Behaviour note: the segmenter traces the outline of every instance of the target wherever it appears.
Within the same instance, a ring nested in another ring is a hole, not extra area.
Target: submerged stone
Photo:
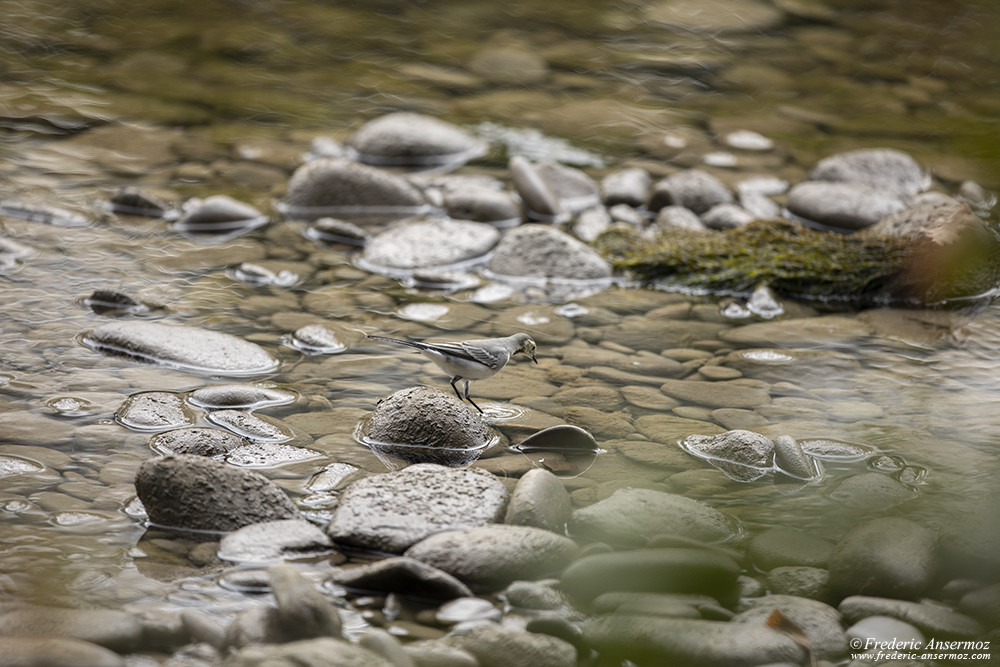
[[[484,153],[487,144],[454,125],[426,115],[404,112],[388,114],[365,123],[347,142],[357,152],[359,160],[367,164],[382,166],[399,166],[425,168],[448,166],[457,166]]]
[[[265,350],[257,345],[228,334],[192,327],[172,325],[146,321],[124,321],[105,324],[84,336],[83,342],[96,350],[110,354],[135,358],[145,362],[172,366],[180,369],[231,375],[250,375],[271,371],[278,363]]]
[[[320,159],[306,164],[295,171],[288,184],[284,205],[286,215],[309,220],[334,215],[365,217],[387,215],[400,217],[419,213],[427,210],[427,203],[419,189],[407,180],[390,172],[344,160],[334,159]]]

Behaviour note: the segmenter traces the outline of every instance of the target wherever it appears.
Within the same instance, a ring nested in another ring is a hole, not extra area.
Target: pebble
[[[147,362],[203,372],[217,373],[221,375],[247,375],[263,373],[273,370],[279,363],[260,346],[228,334],[187,326],[170,325],[152,321],[122,321],[105,324],[85,335],[83,342],[98,351],[140,359]]]
[[[508,667],[512,665],[522,665],[534,667],[575,667],[577,663],[577,652],[573,645],[558,638],[486,622],[477,622],[459,626],[447,636],[447,642],[474,655],[482,667]]]
[[[286,216],[309,220],[332,216],[347,218],[377,216],[401,217],[426,212],[428,208],[425,198],[418,188],[402,177],[384,170],[339,159],[320,159],[307,163],[296,170],[289,181],[283,206]]]
[[[560,576],[561,589],[571,598],[585,605],[601,594],[611,592],[691,593],[708,595],[725,602],[732,601],[737,593],[736,582],[740,567],[731,558],[713,551],[687,548],[658,548],[587,555],[573,562]]]
[[[388,114],[367,122],[349,138],[347,143],[357,152],[359,161],[371,165],[425,168],[456,167],[484,153],[487,147],[485,142],[452,124],[430,116],[406,112],[397,112]]]
[[[592,617],[584,623],[584,640],[607,659],[626,660],[640,664],[697,665],[704,667],[731,667],[735,665],[803,664],[804,651],[794,640],[762,624],[734,623],[622,613]]]
[[[572,227],[572,233],[578,238],[586,243],[590,243],[597,239],[602,233],[609,229],[612,223],[611,217],[606,209],[598,207],[589,209],[580,213],[573,222]]]
[[[129,397],[115,413],[116,420],[126,427],[137,430],[157,430],[174,429],[195,424],[195,416],[183,403],[179,395],[167,392],[143,392]]]
[[[604,205],[610,207],[619,204],[623,204],[636,208],[643,206],[648,202],[651,191],[651,179],[649,174],[645,169],[637,168],[627,168],[609,174],[602,179],[600,186]]]
[[[847,232],[857,231],[873,225],[886,217],[904,210],[906,206],[906,200],[897,193],[862,183],[806,181],[794,186],[788,193],[787,206],[788,210],[808,223],[817,223],[820,227]]]
[[[706,214],[715,205],[733,203],[733,196],[721,181],[706,172],[695,169],[690,169],[669,176],[655,184],[649,205],[651,210],[658,211],[666,206],[673,205],[685,207],[698,215]]]
[[[483,598],[473,597],[465,597],[452,600],[439,607],[434,618],[441,624],[452,625],[463,622],[476,621],[499,621],[502,617],[502,611],[491,602]]]
[[[894,149],[877,148],[873,149],[863,149],[832,155],[821,160],[809,174],[810,180],[821,181],[855,183],[863,183],[877,189],[894,191],[904,195],[913,195],[928,188],[931,183],[930,175],[908,154]]]
[[[431,640],[406,643],[402,649],[413,659],[417,667],[479,667],[479,663],[474,655],[462,649],[448,645],[443,641]]]
[[[142,627],[134,615],[120,610],[89,608],[66,608],[26,605],[5,605],[0,611],[0,642],[16,637],[40,637],[53,636],[75,641],[74,644],[95,645],[120,653],[128,653],[137,649],[141,641]],[[96,656],[102,660],[106,659],[103,651],[85,649],[88,654]]]
[[[212,195],[203,200],[193,200],[186,204],[187,212],[176,222],[174,227],[177,231],[195,234],[217,234],[228,235],[245,232],[267,223],[269,219],[255,208],[226,195]]]
[[[361,265],[370,270],[389,273],[434,267],[448,267],[484,257],[500,241],[500,235],[496,228],[486,223],[440,218],[424,218],[404,222],[370,238],[362,254]]]
[[[717,230],[726,230],[738,228],[750,223],[756,219],[754,215],[737,204],[729,203],[722,203],[714,206],[704,213],[701,217],[703,224],[710,229]]]
[[[232,562],[257,564],[277,561],[286,558],[302,558],[327,553],[334,549],[329,537],[319,528],[305,519],[285,519],[287,520],[261,522],[246,526],[224,536],[220,542],[218,550],[218,558]]]
[[[934,531],[907,519],[887,517],[872,520],[855,527],[838,542],[830,559],[831,585],[836,592],[842,595],[863,595],[915,599],[926,593],[935,576],[937,535]]]
[[[870,616],[888,616],[911,624],[930,637],[959,640],[975,638],[983,633],[983,626],[975,620],[947,606],[929,601],[917,602],[879,597],[857,595],[844,598],[838,607],[846,622],[852,624]]]
[[[506,507],[508,492],[502,483],[491,474],[474,469],[456,470],[433,464],[416,464],[399,471],[365,478],[351,484],[343,493],[326,531],[338,544],[389,553],[400,553],[429,535],[446,530],[462,529],[500,520]]]
[[[396,667],[415,667],[415,663],[403,649],[401,642],[392,634],[382,628],[372,628],[358,639],[358,645],[384,658]]]
[[[438,600],[447,600],[470,597],[474,594],[466,585],[453,576],[433,566],[408,557],[392,557],[356,567],[335,569],[331,575],[331,579],[334,583],[355,590],[391,593],[423,599]]]
[[[553,227],[537,224],[521,225],[507,233],[497,246],[487,265],[489,272],[501,278],[559,279],[576,281],[609,279],[612,273],[610,265],[590,247]]]
[[[283,641],[321,637],[340,637],[343,624],[338,611],[331,601],[323,594],[293,566],[284,562],[271,566],[268,570],[271,582],[271,590],[277,606],[277,621],[283,632]]]
[[[539,468],[535,468],[527,472],[520,478],[512,491],[504,522],[511,525],[531,526],[552,531],[556,533],[563,533],[572,508],[568,492],[560,479],[550,472]]]
[[[648,489],[629,488],[618,490],[608,498],[573,512],[569,523],[570,534],[584,536],[590,539],[620,544],[639,545],[658,535],[674,535],[691,538],[707,542],[718,542],[733,538],[738,531],[734,520],[701,502],[687,497]]]
[[[189,397],[190,402],[197,406],[209,409],[220,409],[224,408],[239,409],[253,409],[271,405],[279,405],[291,402],[295,397],[294,393],[261,384],[219,384],[200,388],[192,392]]]
[[[577,545],[572,540],[552,532],[534,527],[494,524],[437,533],[429,536],[409,548],[404,555],[436,567],[456,577],[473,588],[492,590],[503,587],[516,579],[533,579],[557,572],[567,565],[577,552]]]
[[[201,427],[192,427],[166,431],[152,437],[149,444],[152,449],[162,454],[187,454],[212,457],[222,456],[231,450],[244,444],[244,439],[233,433],[221,429]]]
[[[732,623],[743,623],[753,626],[766,627],[768,618],[775,609],[779,610],[784,616],[804,630],[808,637],[816,657],[823,659],[836,660],[846,656],[848,649],[847,637],[841,626],[840,614],[837,609],[819,601],[788,595],[771,594],[751,601],[749,609],[740,612],[732,619]]]
[[[140,466],[135,478],[136,491],[152,523],[171,527],[201,530],[232,531],[244,526],[263,521],[297,518],[298,512],[291,500],[272,482],[258,473],[199,456],[185,455],[171,455],[147,460]]]
[[[334,664],[338,667],[397,667],[392,662],[376,653],[351,643],[328,637],[322,637],[279,644],[264,643],[247,646],[230,654],[222,664],[222,667],[269,667],[279,665],[315,665]]]
[[[212,411],[208,417],[210,421],[238,435],[256,443],[279,443],[292,439],[292,434],[280,424],[261,418],[246,410],[225,409]]]
[[[490,187],[478,186],[469,186],[445,191],[443,204],[447,213],[451,218],[489,223],[498,227],[506,227],[520,223],[521,213],[519,204],[509,192]]]

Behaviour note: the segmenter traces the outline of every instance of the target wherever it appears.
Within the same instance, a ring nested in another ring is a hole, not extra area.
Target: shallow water
[[[583,474],[565,477],[577,505],[590,503],[625,485],[650,486],[727,507],[749,534],[774,525],[793,525],[837,537],[861,518],[891,512],[944,528],[981,505],[997,489],[1000,311],[994,304],[947,312],[879,310],[831,316],[813,305],[788,303],[781,325],[726,319],[725,300],[617,287],[583,298],[554,300],[485,286],[448,295],[408,287],[356,267],[350,250],[309,240],[301,223],[279,221],[273,202],[316,135],[341,139],[367,119],[396,108],[419,111],[475,128],[494,143],[491,153],[465,170],[506,178],[506,155],[525,146],[600,174],[622,165],[642,165],[657,174],[724,150],[715,137],[740,128],[758,131],[777,142],[774,151],[737,154],[737,166],[714,170],[729,182],[757,173],[797,181],[819,157],[855,147],[892,146],[913,153],[950,193],[966,178],[1000,190],[1000,68],[995,52],[1000,13],[983,3],[814,2],[766,31],[672,31],[655,22],[654,5],[635,2],[508,3],[502,13],[482,3],[163,2],[125,10],[107,1],[3,2],[8,18],[0,29],[5,83],[0,86],[0,199],[64,208],[83,217],[34,220],[0,214],[0,234],[33,250],[0,270],[4,347],[0,362],[0,508],[4,514],[0,585],[5,598],[43,603],[190,607],[233,612],[245,597],[174,554],[134,514],[134,469],[152,454],[149,433],[128,430],[113,419],[124,398],[142,391],[186,392],[229,380],[105,357],[80,343],[84,333],[106,321],[82,301],[97,289],[120,290],[151,307],[136,315],[236,334],[264,346],[282,361],[276,372],[256,378],[295,392],[296,402],[259,410],[292,432],[290,443],[320,452],[320,457],[266,469],[318,521],[335,501],[336,491],[313,491],[308,482],[327,466],[347,463],[375,473],[386,467],[351,437],[359,419],[390,392],[422,382],[448,391],[447,379],[422,358],[363,339],[361,331],[417,337],[468,338],[530,331],[539,344],[539,365],[515,363],[495,378],[472,385],[477,401],[502,420],[510,440],[566,420],[592,431],[603,451]],[[773,437],[829,438],[866,445],[893,459],[824,463],[824,477],[815,483],[773,478],[740,484],[675,446],[686,435],[717,432],[742,422]],[[228,194],[274,215],[274,222],[243,237],[220,243],[184,238],[165,222],[102,212],[109,195],[125,184],[142,186],[177,204],[191,195]],[[656,388],[668,379],[620,360],[676,360],[691,380],[749,378],[768,395],[758,405],[728,406],[665,397]],[[287,344],[292,331],[320,321],[341,332],[348,349],[339,354],[307,354]],[[863,502],[839,485],[872,468],[908,493],[897,505],[880,497]],[[487,76],[480,60],[485,47],[517,48],[536,62]],[[274,286],[238,279],[244,261],[298,277]],[[535,463],[501,446],[480,464],[517,474]],[[591,405],[580,387],[597,387],[596,410],[573,410]]]

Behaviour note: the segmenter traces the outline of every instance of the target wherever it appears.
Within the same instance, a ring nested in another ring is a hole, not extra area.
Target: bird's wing
[[[504,350],[483,347],[483,341],[473,340],[475,341],[462,341],[453,343],[427,344],[429,349],[436,349],[459,358],[482,364],[490,368],[500,368],[509,358],[509,354]]]

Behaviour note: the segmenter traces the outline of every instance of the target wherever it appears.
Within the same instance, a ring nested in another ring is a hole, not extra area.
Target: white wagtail
[[[438,367],[451,376],[450,383],[459,399],[463,398],[455,384],[460,380],[464,380],[464,398],[482,414],[482,409],[470,398],[469,381],[489,378],[502,369],[516,353],[526,353],[537,364],[537,360],[535,356],[536,344],[528,334],[520,333],[508,337],[437,343],[425,343],[372,335],[366,335],[371,339],[382,340],[412,347],[435,363]]]

